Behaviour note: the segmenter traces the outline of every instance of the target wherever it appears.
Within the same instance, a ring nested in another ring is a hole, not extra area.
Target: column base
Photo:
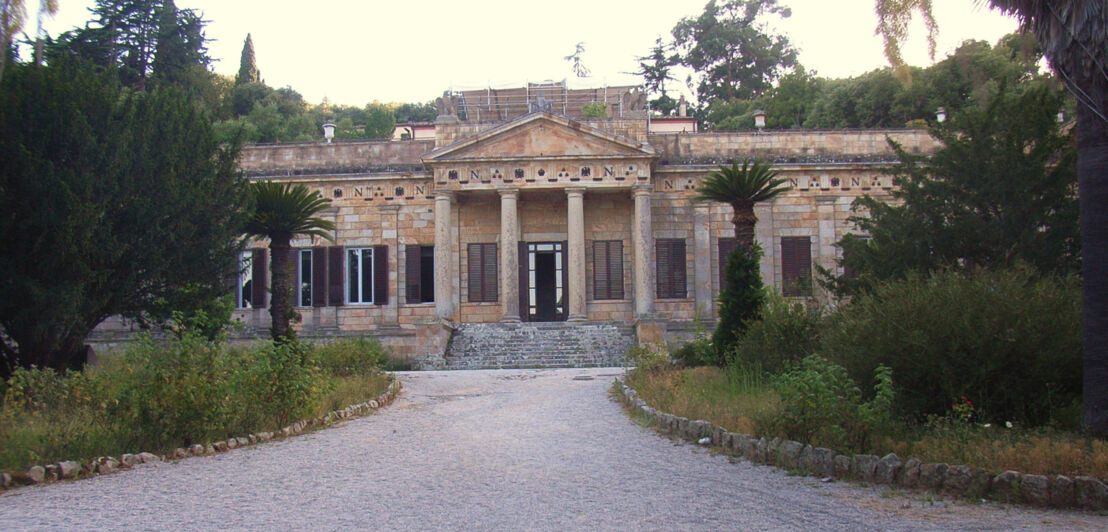
[[[569,322],[584,322],[588,321],[587,316],[583,315],[570,315],[566,321]]]
[[[517,317],[506,317],[508,316],[501,318],[500,323],[522,323],[521,319]]]

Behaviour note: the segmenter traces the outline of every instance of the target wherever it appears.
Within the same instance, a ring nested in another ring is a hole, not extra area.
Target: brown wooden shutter
[[[738,246],[738,242],[736,238],[730,237],[718,238],[718,269],[719,289],[721,293],[725,285],[726,269],[730,256]]]
[[[520,241],[518,244],[518,261],[519,299],[520,317],[522,321],[526,322],[530,320],[529,289],[529,269],[528,258],[529,260],[528,245],[526,242]]]
[[[672,299],[682,299],[687,297],[686,259],[684,239],[657,239],[656,244],[656,259],[657,297],[661,299],[665,298]]]
[[[562,285],[560,299],[562,310],[560,315],[560,319],[564,320],[568,318],[569,290],[570,267],[568,259],[568,241],[561,241],[561,255]]]
[[[498,301],[498,268],[497,245],[494,243],[482,244],[483,250],[483,269],[484,275],[482,293],[483,291],[483,301],[490,302],[494,302]]]
[[[327,247],[312,247],[312,286],[311,290],[312,298],[311,306],[315,307],[321,307],[326,306],[327,300],[327,293],[326,289],[327,281]]]
[[[670,298],[672,291],[672,265],[671,250],[667,240],[657,239],[656,241],[656,298]]]
[[[811,260],[810,237],[782,237],[781,241],[782,283],[782,294],[789,297],[795,297],[808,295],[810,291],[810,282]]]
[[[327,295],[329,306],[344,306],[345,273],[344,261],[344,248],[341,246],[333,246],[328,248],[328,288]]]
[[[482,272],[481,257],[482,257],[480,244],[474,244],[472,243],[467,245],[467,298],[468,302],[477,302],[481,301],[482,294],[481,287]]]
[[[267,250],[263,248],[257,248],[252,250],[251,293],[251,303],[254,308],[266,308],[267,304]]]
[[[608,242],[608,256],[607,269],[609,277],[610,288],[609,299],[624,299],[623,266],[623,256],[622,241],[617,240]]]
[[[609,252],[609,242],[603,241],[593,241],[593,286],[594,292],[593,296],[595,300],[609,299],[611,291],[609,269],[610,269]]]
[[[413,304],[421,302],[421,257],[421,246],[417,245],[407,245],[405,249],[405,257],[406,303]]]
[[[388,246],[384,245],[373,246],[374,305],[387,305],[388,301],[388,282],[389,278],[388,255]]]

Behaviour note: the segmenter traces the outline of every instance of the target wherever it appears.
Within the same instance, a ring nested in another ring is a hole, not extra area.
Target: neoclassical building
[[[833,244],[853,229],[847,221],[853,200],[863,193],[885,198],[894,183],[878,169],[893,160],[887,137],[916,152],[931,152],[936,142],[922,129],[880,130],[697,132],[693,118],[649,118],[635,89],[625,87],[573,92],[562,87],[542,92],[531,87],[493,96],[489,90],[449,94],[440,99],[440,118],[390,140],[257,145],[244,148],[240,167],[253,179],[302,182],[332,201],[325,216],[336,223],[335,242],[317,239],[294,241],[300,333],[304,337],[375,335],[403,357],[433,365],[462,342],[455,337],[466,330],[500,343],[505,332],[558,330],[564,339],[621,333],[640,343],[660,343],[688,335],[698,320],[709,328],[715,318],[723,260],[734,245],[730,206],[695,200],[698,183],[721,163],[755,157],[771,161],[793,190],[757,208],[757,237],[765,253],[760,267],[766,284],[792,297],[810,297],[812,264],[835,270],[839,251]],[[243,259],[249,264],[238,287],[236,318],[244,322],[248,333],[264,335],[269,323],[267,251],[261,242]],[[581,100],[606,102],[611,118],[582,118]]]

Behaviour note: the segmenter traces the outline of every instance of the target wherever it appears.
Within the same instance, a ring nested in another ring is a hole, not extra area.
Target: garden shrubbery
[[[733,354],[730,358],[732,363],[771,374],[778,374],[788,369],[806,357],[816,352],[819,344],[819,328],[822,320],[819,309],[809,309],[801,302],[787,299],[776,293],[770,293],[766,298],[761,314],[761,319],[749,323],[747,329],[738,340],[733,348]]]
[[[969,276],[947,272],[925,279],[917,277],[881,285],[871,293],[859,296],[830,319],[822,337],[821,352],[845,367],[856,382],[872,380],[875,368],[882,363],[893,370],[897,383],[897,412],[903,416],[919,420],[928,415],[945,416],[954,401],[965,396],[975,404],[975,421],[1016,422],[1024,425],[1075,424],[1077,419],[1058,419],[1059,412],[1072,412],[1073,404],[1080,399],[1082,367],[1081,302],[1079,285],[1075,278],[1042,277],[1026,269],[981,270]]]
[[[47,369],[18,369],[4,385],[0,415],[0,470],[20,469],[29,464],[142,451],[158,451],[260,431],[274,430],[291,422],[376,397],[388,386],[388,378],[379,371],[388,358],[380,344],[369,338],[340,339],[318,347],[310,344],[261,342],[248,347],[228,347],[220,339],[210,340],[193,330],[182,330],[173,338],[158,341],[148,336],[139,337],[121,356],[113,357],[100,366],[62,373]]]

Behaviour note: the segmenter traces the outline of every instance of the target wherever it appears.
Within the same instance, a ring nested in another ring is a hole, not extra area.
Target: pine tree
[[[261,81],[261,76],[256,64],[255,54],[251,36],[248,32],[241,54],[239,71],[237,75],[235,84],[238,85]]]

